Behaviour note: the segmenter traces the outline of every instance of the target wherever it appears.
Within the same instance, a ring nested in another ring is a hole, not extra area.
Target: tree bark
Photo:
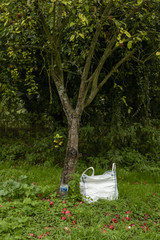
[[[74,111],[71,116],[68,120],[68,142],[67,144],[66,155],[63,170],[61,177],[60,185],[63,184],[68,184],[68,183],[72,178],[71,174],[74,174],[75,172],[77,162],[79,153],[78,152],[78,147],[79,131],[79,127],[81,116],[81,114],[75,110]],[[60,192],[60,188],[58,192],[59,194]]]

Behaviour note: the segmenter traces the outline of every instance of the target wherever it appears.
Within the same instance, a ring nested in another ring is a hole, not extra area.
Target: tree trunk
[[[78,158],[78,147],[79,131],[80,115],[76,114],[76,111],[74,111],[71,117],[71,118],[68,119],[68,142],[67,144],[66,155],[63,170],[61,178],[60,185],[63,184],[68,184],[68,182],[72,179],[71,174],[74,174],[75,172],[77,162]],[[60,195],[60,188],[58,192]]]

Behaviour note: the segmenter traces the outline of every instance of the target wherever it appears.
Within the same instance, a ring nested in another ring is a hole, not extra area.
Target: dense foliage
[[[86,107],[82,116],[79,135],[80,139],[79,148],[80,161],[88,165],[100,165],[106,168],[113,160],[120,166],[138,169],[145,169],[149,166],[159,166],[160,155],[159,112],[160,100],[159,75],[160,71],[159,50],[159,1],[118,1],[71,1],[67,0],[59,1],[16,1],[5,0],[0,5],[0,28],[1,32],[0,41],[1,48],[0,53],[1,66],[0,77],[0,114],[1,148],[0,157],[1,161],[19,162],[23,161],[35,164],[58,164],[62,166],[65,156],[65,151],[67,144],[67,121],[63,110],[68,111],[61,103],[63,99],[59,86],[55,80],[56,76],[63,76],[64,97],[66,101],[66,92],[70,105],[75,109],[79,92],[79,85],[84,82],[88,84],[82,87],[87,91],[81,95],[86,96],[81,103],[81,108]],[[63,137],[62,145],[54,143],[56,133]],[[82,74],[86,71],[88,75]]]

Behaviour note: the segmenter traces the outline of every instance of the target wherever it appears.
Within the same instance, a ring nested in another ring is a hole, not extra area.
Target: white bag
[[[114,162],[112,166],[112,171],[108,171],[101,175],[94,176],[94,168],[92,167],[87,168],[83,173],[81,176],[80,187],[80,193],[84,196],[84,200],[87,200],[88,203],[95,202],[99,199],[106,199],[111,200],[118,199],[118,190],[117,186],[116,169],[116,165]],[[90,168],[91,170],[92,168],[93,172],[91,176],[89,176],[85,174]]]

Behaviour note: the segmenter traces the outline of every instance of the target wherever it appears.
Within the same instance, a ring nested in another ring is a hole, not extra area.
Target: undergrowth
[[[1,162],[0,167],[1,174],[0,179],[0,240],[29,239],[92,239],[122,240],[131,239],[137,240],[146,239],[153,239],[158,240],[160,237],[160,195],[159,191],[160,187],[160,177],[158,173],[154,171],[139,172],[135,171],[132,172],[126,169],[117,169],[117,177],[118,183],[119,199],[115,201],[100,200],[95,203],[88,204],[83,201],[79,193],[79,178],[83,171],[82,166],[77,168],[77,172],[74,176],[70,186],[70,191],[66,199],[60,199],[56,197],[56,192],[59,183],[61,172],[61,168],[55,167],[22,165],[13,166],[8,163],[2,164]],[[102,169],[96,168],[94,173],[100,174],[107,169]]]

